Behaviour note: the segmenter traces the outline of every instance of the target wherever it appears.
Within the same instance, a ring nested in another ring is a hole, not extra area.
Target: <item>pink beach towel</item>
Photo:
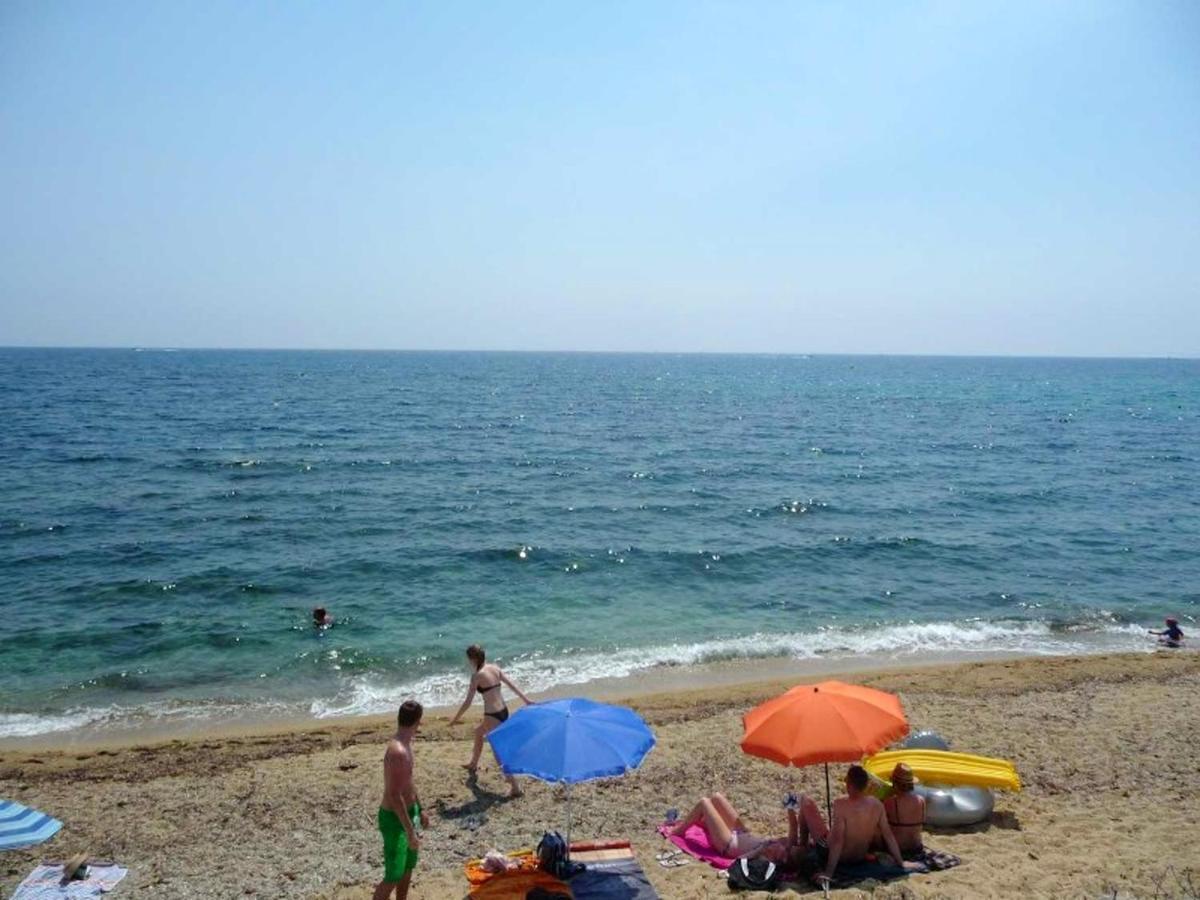
[[[683,836],[677,836],[670,833],[673,826],[664,823],[658,829],[660,834],[676,846],[688,854],[720,870],[726,870],[733,864],[734,859],[723,856],[712,846],[709,836],[702,826],[695,824],[689,827]]]

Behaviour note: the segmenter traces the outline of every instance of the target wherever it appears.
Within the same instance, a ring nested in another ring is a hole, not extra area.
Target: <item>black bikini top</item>
[[[477,684],[477,689],[479,693],[486,693],[492,690],[500,687],[500,683],[498,682],[486,687]]]

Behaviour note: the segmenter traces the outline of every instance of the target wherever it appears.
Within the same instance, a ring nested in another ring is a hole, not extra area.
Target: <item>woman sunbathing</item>
[[[687,816],[674,825],[671,833],[682,837],[692,825],[699,824],[704,828],[714,849],[726,858],[750,858],[761,857],[776,863],[797,862],[811,843],[824,843],[828,836],[828,829],[815,803],[803,795],[788,810],[788,835],[786,839],[771,839],[756,835],[747,829],[737,812],[720,792],[701,799]]]

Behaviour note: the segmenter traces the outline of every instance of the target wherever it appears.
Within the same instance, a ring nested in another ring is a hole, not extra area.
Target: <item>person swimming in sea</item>
[[[335,621],[333,616],[329,614],[324,607],[319,606],[312,609],[313,625],[316,629],[323,631],[333,627]]]
[[[1177,648],[1181,647],[1185,636],[1178,624],[1178,619],[1174,617],[1168,617],[1165,619],[1166,629],[1162,631],[1149,630],[1149,633],[1159,637],[1159,643],[1167,647],[1173,648]]]
[[[475,730],[473,752],[470,762],[464,765],[471,779],[475,777],[485,738],[488,733],[508,719],[509,711],[502,696],[501,685],[506,685],[528,706],[533,702],[509,679],[500,667],[493,663],[487,663],[484,649],[479,645],[472,645],[465,650],[471,677],[465,700],[449,724],[455,726],[471,705],[477,692],[483,698],[484,716]],[[504,775],[510,787],[509,797],[519,797],[523,793],[515,778],[510,775]]]

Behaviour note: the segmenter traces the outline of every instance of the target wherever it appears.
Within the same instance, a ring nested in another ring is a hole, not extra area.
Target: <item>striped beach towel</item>
[[[18,849],[39,844],[47,840],[60,830],[61,822],[43,813],[26,807],[18,803],[0,798],[0,851]]]

